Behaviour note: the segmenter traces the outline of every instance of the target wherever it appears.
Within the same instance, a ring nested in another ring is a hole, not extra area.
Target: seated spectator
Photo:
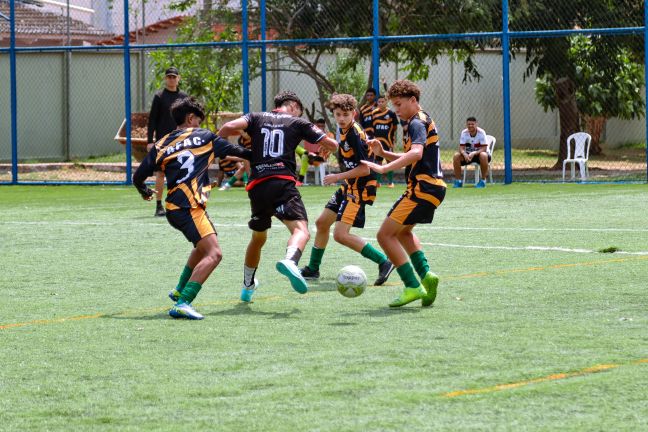
[[[304,179],[309,166],[319,166],[319,163],[326,162],[331,153],[324,149],[320,148],[319,144],[315,144],[304,141],[302,146],[297,148],[296,153],[300,156],[301,162],[299,173],[299,184],[303,184]],[[316,120],[315,125],[321,130],[325,132],[327,137],[334,139],[334,135],[330,132],[326,130],[326,124],[325,119],[321,118]]]
[[[475,117],[469,117],[466,121],[466,128],[462,132],[460,138],[459,152],[455,153],[453,159],[454,177],[455,175],[454,187],[459,188],[463,186],[462,178],[462,166],[468,165],[472,163],[479,163],[481,170],[481,178],[475,186],[477,188],[485,188],[489,165],[491,158],[487,151],[488,145],[485,131],[479,127]]]

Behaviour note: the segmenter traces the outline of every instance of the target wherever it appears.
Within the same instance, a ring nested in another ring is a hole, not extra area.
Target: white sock
[[[302,254],[301,250],[296,246],[288,246],[286,251],[286,255],[284,259],[291,260],[297,265]]]
[[[247,290],[248,289],[254,289],[254,278],[257,268],[247,267],[249,266],[244,265],[244,284]]]

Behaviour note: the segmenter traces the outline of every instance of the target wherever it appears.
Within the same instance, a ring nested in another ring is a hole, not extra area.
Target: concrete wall
[[[123,57],[120,52],[76,52],[72,54],[70,73],[70,111],[69,154],[72,159],[118,152],[124,149],[113,138],[124,117]],[[443,147],[455,147],[466,117],[474,115],[486,131],[498,138],[498,147],[503,144],[503,131],[501,57],[498,52],[485,52],[476,56],[476,63],[482,80],[463,83],[463,66],[446,58],[440,58],[437,64],[431,67],[428,79],[419,83],[423,91],[421,103],[437,122]],[[18,121],[19,157],[21,161],[38,159],[65,160],[67,152],[65,126],[65,62],[63,53],[24,53],[18,55]],[[536,148],[557,149],[560,131],[557,113],[545,113],[534,99],[534,79],[524,81],[522,77],[526,65],[521,55],[511,65],[512,139],[514,148]],[[0,54],[0,160],[8,161],[11,157],[10,137],[9,76],[8,54]],[[271,106],[273,96],[279,89],[294,89],[308,106],[317,97],[315,86],[309,77],[288,72],[279,72],[268,76],[267,105]],[[645,120],[623,121],[613,119],[609,121],[604,139],[612,146],[627,142],[645,142]],[[133,53],[131,62],[132,84],[132,111],[148,110],[151,99],[139,61],[139,53]],[[252,111],[261,110],[260,78],[251,82],[250,101]],[[405,75],[397,64],[383,64],[380,73],[390,82]],[[329,55],[323,62],[323,70],[335,60]]]

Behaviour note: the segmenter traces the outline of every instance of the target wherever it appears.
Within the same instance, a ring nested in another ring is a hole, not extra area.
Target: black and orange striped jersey
[[[145,179],[153,174],[154,170],[160,170],[164,172],[166,177],[168,190],[166,201],[166,208],[170,210],[185,208],[205,207],[210,186],[208,174],[208,167],[216,157],[221,158],[229,155],[249,159],[251,155],[251,151],[230,143],[207,129],[196,128],[177,129],[159,140],[147,155],[136,171],[133,177],[133,183],[141,194],[146,194]]]
[[[374,161],[374,157],[369,148],[366,142],[367,138],[366,134],[359,123],[353,122],[351,126],[345,130],[339,129],[339,147],[340,161],[344,167],[344,171],[352,170],[361,164],[362,160]],[[372,204],[376,196],[376,175],[372,170],[369,175],[361,177],[346,179],[342,186],[346,194],[361,199],[364,203]]]
[[[378,106],[374,103],[368,103],[360,107],[359,112],[359,122],[362,128],[366,131],[371,129],[372,125],[372,113]]]
[[[436,191],[440,187],[445,188],[447,184],[442,180],[443,176],[441,166],[439,138],[435,123],[425,111],[420,111],[407,121],[407,129],[404,129],[404,148],[409,150],[415,145],[423,145],[423,154],[421,159],[410,166],[407,182],[407,192],[411,198],[416,197],[425,200],[432,195],[436,195]],[[439,201],[434,197],[434,203]]]
[[[304,119],[279,111],[268,112],[250,113],[243,116],[246,120],[248,125],[245,131],[252,139],[251,175],[250,176],[251,184],[259,184],[251,181],[262,178],[276,176],[289,176],[296,177],[296,167],[295,150],[302,140],[317,143],[327,136],[313,124]]]
[[[382,109],[377,107],[372,113],[372,127],[367,132],[367,133],[380,141],[389,148],[393,150],[395,133],[399,122],[397,115],[392,111],[387,108]]]
[[[236,161],[223,158],[219,158],[219,169],[224,172],[229,173],[238,169],[238,162]]]

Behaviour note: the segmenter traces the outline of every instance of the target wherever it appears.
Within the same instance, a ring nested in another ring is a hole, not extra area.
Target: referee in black
[[[170,108],[173,103],[178,99],[188,97],[188,95],[178,89],[179,85],[180,77],[178,69],[174,67],[170,67],[165,72],[165,88],[157,92],[153,99],[149,115],[147,135],[147,151],[151,149],[154,144],[166,135],[176,129],[177,126],[171,115]],[[165,212],[164,207],[161,202],[163,194],[164,184],[164,173],[161,171],[156,171],[156,205],[155,216],[165,216]]]

